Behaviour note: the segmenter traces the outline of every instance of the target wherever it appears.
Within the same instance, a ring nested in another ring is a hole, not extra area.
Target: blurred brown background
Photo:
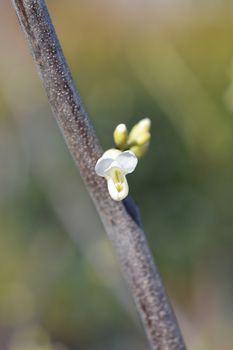
[[[150,117],[152,121],[152,141],[149,153],[140,163],[136,171],[129,179],[131,193],[140,206],[147,236],[168,292],[173,302],[188,348],[192,350],[231,350],[233,340],[233,214],[233,2],[229,0],[159,0],[66,0],[51,0],[47,3],[65,54],[89,114],[105,149],[113,146],[112,131],[118,123],[124,122],[130,127],[141,118]],[[109,243],[53,118],[10,1],[0,0],[0,238],[0,350],[104,350],[149,349],[128,291]]]

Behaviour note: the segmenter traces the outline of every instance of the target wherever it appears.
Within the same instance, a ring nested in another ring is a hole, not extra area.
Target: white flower
[[[132,151],[126,151],[122,152],[116,149],[110,149],[104,153],[102,157],[97,161],[95,168],[97,175],[101,176],[106,178],[109,192],[109,193],[113,200],[119,201],[123,200],[128,194],[129,189],[128,184],[126,179],[126,175],[133,172],[138,162],[137,158]]]

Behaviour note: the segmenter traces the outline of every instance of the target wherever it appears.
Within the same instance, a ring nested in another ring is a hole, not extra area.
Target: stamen
[[[117,191],[120,192],[123,190],[124,184],[124,178],[120,170],[118,169],[113,169],[111,173],[111,177],[113,181]]]

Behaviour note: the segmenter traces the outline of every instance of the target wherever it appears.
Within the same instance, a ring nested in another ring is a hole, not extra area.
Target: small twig
[[[184,350],[185,346],[174,314],[165,292],[159,275],[154,263],[143,231],[141,227],[137,209],[131,199],[123,203],[114,202],[110,197],[104,180],[96,175],[94,169],[97,160],[103,153],[89,119],[85,111],[66,63],[46,6],[44,0],[12,0],[21,25],[31,48],[32,55],[45,88],[54,115],[62,132],[69,149],[80,171],[81,175],[92,198],[108,235],[112,242],[118,255],[124,271],[125,277],[129,284],[139,313],[143,322],[152,349],[167,350]]]

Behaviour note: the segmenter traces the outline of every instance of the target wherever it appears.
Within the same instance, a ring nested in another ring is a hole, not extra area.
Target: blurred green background
[[[152,139],[150,151],[129,179],[131,193],[140,206],[147,236],[167,290],[173,302],[188,348],[192,350],[232,350],[233,308],[233,93],[233,2],[229,0],[206,0],[202,1],[180,0],[114,0],[51,0],[47,3],[65,54],[89,114],[105,149],[113,146],[112,131],[122,121],[130,127],[141,118],[150,117],[152,121]],[[0,244],[0,350],[104,350],[149,349],[114,254],[54,120],[10,1],[0,0]]]

